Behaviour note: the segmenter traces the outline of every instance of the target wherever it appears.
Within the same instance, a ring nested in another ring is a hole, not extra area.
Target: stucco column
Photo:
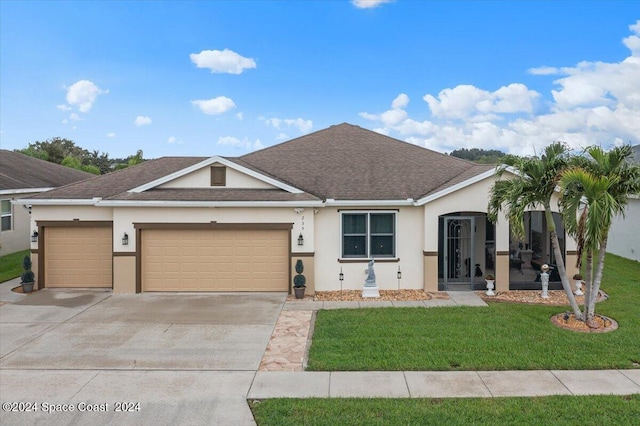
[[[495,285],[496,286],[495,291],[509,291],[509,223],[502,211],[498,215],[498,220],[495,226],[495,245],[496,255],[495,274],[496,278]]]

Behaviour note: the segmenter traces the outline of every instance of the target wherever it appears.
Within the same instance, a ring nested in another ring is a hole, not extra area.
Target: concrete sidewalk
[[[248,399],[289,398],[421,398],[494,397],[566,395],[604,395],[608,394],[625,395],[640,393],[640,369],[634,370],[594,370],[481,371],[422,372],[418,371],[376,372],[257,372],[247,396]]]
[[[429,300],[409,301],[382,301],[373,299],[369,301],[314,301],[310,299],[304,299],[300,300],[294,299],[288,299],[284,305],[283,310],[302,310],[315,311],[323,309],[348,309],[369,308],[392,307],[424,307],[426,308],[448,306],[482,306],[486,307],[487,305],[475,292],[467,291],[451,291],[446,293],[449,299],[444,299],[434,298]]]

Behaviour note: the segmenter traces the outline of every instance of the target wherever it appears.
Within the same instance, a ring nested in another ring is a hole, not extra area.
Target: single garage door
[[[289,271],[289,232],[284,230],[183,230],[145,229],[142,233],[142,269],[143,291],[287,291]]]
[[[112,227],[47,227],[45,231],[45,287],[112,287]]]

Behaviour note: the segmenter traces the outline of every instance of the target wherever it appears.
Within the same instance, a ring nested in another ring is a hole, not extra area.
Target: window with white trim
[[[0,211],[0,222],[1,220],[0,229],[2,231],[7,231],[12,229],[12,208],[10,200],[1,200],[0,203],[1,206]]]
[[[396,212],[371,212],[346,212],[342,213],[342,227],[341,231],[342,243],[342,258],[396,258]]]

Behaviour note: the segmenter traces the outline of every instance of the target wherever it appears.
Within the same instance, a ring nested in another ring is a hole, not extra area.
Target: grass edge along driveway
[[[579,333],[556,328],[548,319],[556,313],[567,311],[568,307],[491,303],[487,307],[387,308],[324,310],[318,312],[309,357],[308,370],[325,371],[389,371],[504,370],[640,368],[640,263],[608,254],[606,260],[602,289],[609,294],[609,299],[596,305],[596,312],[614,318],[619,324],[619,329],[609,333]]]

